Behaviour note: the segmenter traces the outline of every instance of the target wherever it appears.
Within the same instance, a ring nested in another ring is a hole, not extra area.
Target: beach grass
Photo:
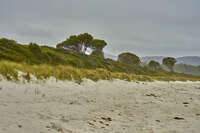
[[[77,68],[67,65],[54,65],[44,64],[32,65],[24,63],[19,63],[8,61],[0,61],[0,74],[4,76],[6,79],[11,80],[19,80],[19,72],[23,72],[23,79],[24,77],[27,81],[31,80],[30,75],[34,76],[38,79],[43,80],[47,79],[51,77],[54,77],[59,80],[68,80],[72,81],[72,80],[78,83],[81,83],[84,78],[89,79],[93,81],[104,80],[110,80],[117,79],[129,81],[153,81],[157,80],[162,81],[189,81],[187,80],[194,81],[199,81],[200,77],[191,75],[175,73],[171,73],[168,75],[143,75],[130,73],[120,72],[112,72],[102,68],[91,69]]]

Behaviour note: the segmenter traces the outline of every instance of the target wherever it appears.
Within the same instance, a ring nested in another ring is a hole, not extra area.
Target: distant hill
[[[177,62],[177,64],[184,64],[196,66],[200,66],[200,57],[198,56],[183,56],[185,57],[180,57],[176,58]],[[154,60],[160,62],[158,63],[162,63],[162,61],[164,57],[165,56],[147,56],[145,57],[141,57],[142,62],[148,63],[149,61]]]
[[[200,75],[200,66],[196,66],[183,64],[176,64],[174,68],[175,71],[178,72],[188,74],[196,75]]]
[[[183,56],[185,57],[180,57],[176,58],[177,62],[174,68],[175,72],[178,72],[187,74],[200,75],[200,57],[196,56]],[[142,62],[147,63],[148,63],[152,60],[154,60],[160,63],[161,65],[162,63],[163,58],[166,58],[163,56],[147,56],[145,57],[141,57]]]
[[[182,57],[176,58],[179,64],[181,63],[182,64],[186,64],[196,66],[200,66],[200,57],[196,56],[184,56],[186,57]]]

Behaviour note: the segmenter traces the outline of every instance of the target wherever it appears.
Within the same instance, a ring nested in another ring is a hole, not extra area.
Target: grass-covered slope
[[[60,48],[55,48],[47,46],[39,46],[35,44],[23,45],[14,41],[3,38],[0,41],[0,74],[2,74],[8,78],[13,77],[17,78],[17,70],[32,74],[39,78],[45,78],[53,76],[59,79],[77,79],[88,78],[93,80],[104,79],[111,79],[116,78],[130,80],[175,80],[200,80],[200,78],[196,76],[189,75],[176,73],[172,73],[162,70],[152,70],[147,67],[143,67],[131,65],[126,65],[116,61],[109,59],[105,59],[95,56],[84,55],[76,52],[74,52]]]
[[[55,48],[47,46],[39,46],[35,44],[23,45],[19,44],[14,41],[6,39],[2,38],[4,39],[0,39],[0,60],[6,60],[15,62],[20,63],[35,64],[39,64],[60,65],[69,65],[77,68],[94,69],[99,68],[103,68],[110,71],[117,72],[123,72],[139,74],[144,74],[151,73],[151,70],[147,68],[140,67],[132,65],[131,66],[120,63],[110,59],[104,59],[96,56],[92,56],[86,55],[71,51],[60,48]]]

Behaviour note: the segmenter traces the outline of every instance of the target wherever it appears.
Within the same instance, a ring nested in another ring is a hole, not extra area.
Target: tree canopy
[[[148,65],[151,69],[155,70],[160,69],[160,65],[159,62],[157,62],[153,60],[151,60]]]
[[[165,59],[164,57],[162,64],[163,62],[163,65],[167,66],[172,72],[173,70],[173,68],[176,62],[177,62],[175,58],[171,57],[166,57]]]
[[[87,48],[91,48],[92,50],[92,55],[101,56],[99,57],[104,57],[103,50],[103,49],[107,44],[104,40],[94,39],[93,36],[87,33],[83,33],[85,34],[73,35],[71,36],[64,41],[58,44],[57,43],[57,48],[63,48],[75,51],[76,52],[82,53],[86,54],[85,53],[87,49]]]
[[[87,33],[83,33],[85,34],[81,34],[77,36],[77,37],[80,42],[81,43],[86,45],[93,40],[93,36]]]
[[[118,61],[125,64],[134,65],[139,65],[141,63],[140,58],[136,55],[132,53],[128,53],[130,52],[126,53],[123,53],[118,56]]]
[[[88,47],[89,47],[93,49],[102,49],[108,44],[103,40],[96,39],[92,40],[89,44],[88,42]]]
[[[103,48],[108,44],[103,40],[96,39],[92,40],[89,44],[88,42],[88,47],[92,49],[94,51],[90,54],[93,55],[99,56],[103,58],[104,58]]]
[[[58,48],[62,47],[63,48],[69,49],[80,53],[85,53],[85,52],[87,48],[88,43],[93,40],[93,36],[87,33],[83,33],[85,34],[75,35],[73,35],[68,38],[66,38],[68,39],[58,44],[57,45]]]

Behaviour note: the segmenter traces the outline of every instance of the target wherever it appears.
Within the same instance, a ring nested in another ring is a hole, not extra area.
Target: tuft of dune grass
[[[6,77],[7,80],[17,80],[18,78],[18,73],[14,68],[20,67],[19,66],[19,65],[15,63],[12,63],[5,61],[1,62],[0,63],[0,74],[1,74],[5,77]]]
[[[18,80],[18,71],[20,71],[27,74],[23,75],[23,76],[27,81],[31,80],[30,75],[34,75],[37,79],[42,79],[40,80],[51,78],[49,77],[54,77],[59,80],[67,80],[72,81],[72,80],[78,83],[82,82],[84,78],[89,79],[94,81],[103,80],[110,80],[117,79],[129,81],[152,81],[156,80],[163,81],[188,81],[186,80],[195,81],[200,81],[200,77],[198,76],[189,75],[185,74],[171,73],[163,75],[152,75],[154,74],[148,75],[144,75],[130,74],[122,72],[112,72],[102,68],[90,69],[76,68],[71,66],[65,65],[54,65],[44,64],[32,65],[24,63],[16,63],[8,61],[0,61],[0,74],[3,75],[6,79],[11,80]]]

